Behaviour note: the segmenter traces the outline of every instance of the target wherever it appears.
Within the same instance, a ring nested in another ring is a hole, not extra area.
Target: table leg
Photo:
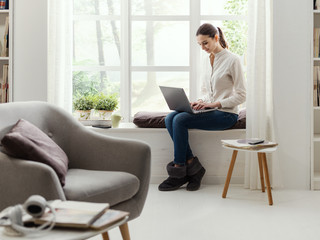
[[[130,240],[130,236],[129,232],[128,223],[125,223],[119,227],[120,229],[120,230],[123,240]]]
[[[258,159],[259,167],[260,177],[262,192],[265,192],[264,177],[263,169],[262,164],[262,153],[258,153],[260,152],[256,153],[258,154]]]
[[[105,232],[103,233],[102,234],[102,239],[105,240],[110,240],[108,233],[109,232]]]
[[[222,196],[222,198],[226,198],[227,193],[228,189],[232,174],[234,166],[238,151],[236,150],[234,150],[232,156],[232,157],[229,168],[225,184]]]
[[[269,177],[268,168],[267,164],[266,153],[262,153],[262,161],[265,174],[265,177],[267,189],[269,204],[269,205],[273,205],[273,201],[272,197],[271,188]]]

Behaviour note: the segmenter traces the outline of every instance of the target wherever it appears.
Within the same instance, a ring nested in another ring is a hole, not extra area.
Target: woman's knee
[[[173,125],[176,126],[183,126],[188,123],[188,122],[190,118],[190,114],[186,112],[182,112],[180,113],[174,117],[173,121]]]
[[[173,120],[174,118],[178,113],[179,112],[174,112],[176,111],[169,113],[165,118],[165,125],[167,126],[172,125]]]

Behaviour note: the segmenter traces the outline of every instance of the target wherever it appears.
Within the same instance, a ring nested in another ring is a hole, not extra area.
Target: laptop
[[[197,114],[205,112],[217,110],[215,108],[196,110],[192,109],[192,108],[183,88],[169,87],[163,86],[159,86],[165,99],[170,110],[175,110],[181,112],[186,112],[190,113]]]

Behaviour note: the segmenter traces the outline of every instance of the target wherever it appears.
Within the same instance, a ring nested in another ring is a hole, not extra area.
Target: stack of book
[[[68,201],[54,200],[50,205],[55,209],[56,213],[55,226],[61,227],[82,228],[87,228],[99,230],[107,227],[125,218],[130,213],[123,211],[109,209],[109,203],[96,203],[86,202],[72,201]],[[42,224],[46,222],[51,221],[51,212],[47,211],[42,217],[29,219],[28,222],[33,222],[36,224]]]

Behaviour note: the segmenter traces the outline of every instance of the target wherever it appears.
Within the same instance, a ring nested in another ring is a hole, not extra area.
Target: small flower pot
[[[99,110],[98,111],[99,115],[99,119],[104,120],[110,120],[111,118],[111,116],[113,111]]]
[[[78,120],[89,120],[91,115],[91,110],[76,110]]]

